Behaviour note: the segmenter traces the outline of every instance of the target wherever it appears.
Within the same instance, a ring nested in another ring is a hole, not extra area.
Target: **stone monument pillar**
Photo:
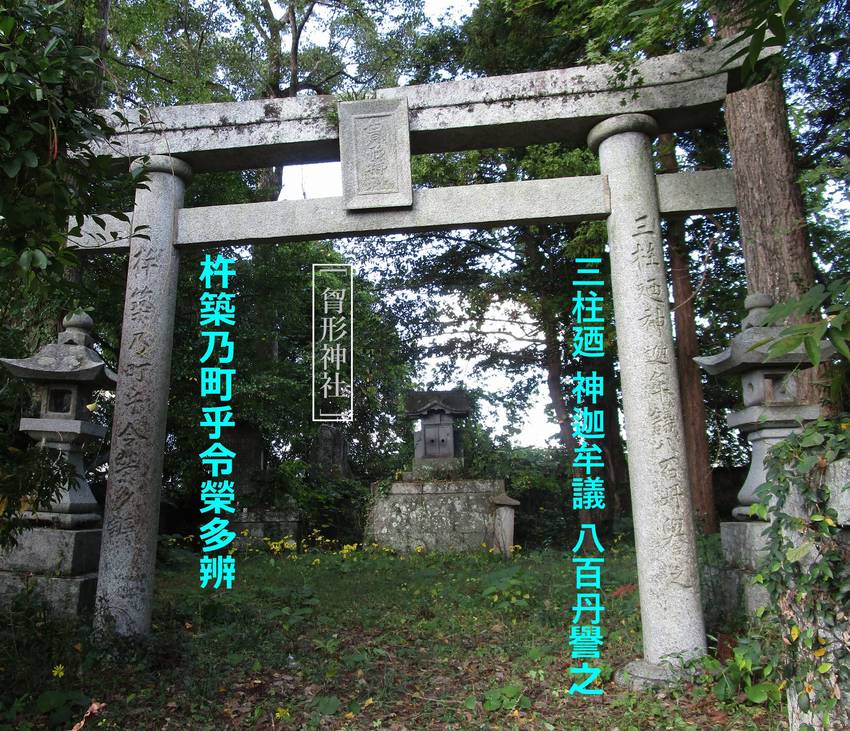
[[[710,374],[740,374],[744,408],[727,416],[728,426],[742,430],[753,448],[750,469],[738,496],[739,506],[733,510],[734,521],[723,522],[720,526],[721,540],[726,566],[723,578],[723,605],[727,613],[734,613],[741,605],[750,614],[767,602],[768,596],[763,587],[753,585],[751,581],[764,554],[767,542],[764,532],[769,524],[750,515],[748,508],[757,501],[756,490],[766,479],[764,460],[771,447],[799,429],[803,422],[818,419],[820,406],[800,404],[797,399],[796,381],[792,373],[793,369],[807,367],[807,357],[801,348],[768,360],[769,343],[757,344],[779,335],[784,326],[764,327],[765,314],[774,303],[769,295],[756,293],[748,296],[744,302],[748,313],[742,324],[742,331],[734,337],[728,348],[716,355],[696,358],[696,362]]]
[[[650,143],[658,128],[653,118],[643,114],[625,114],[602,121],[591,130],[587,144],[599,154],[601,173],[607,178],[611,211],[607,221],[614,307],[629,458],[629,471],[638,568],[644,659],[630,663],[618,677],[636,686],[664,681],[673,675],[673,666],[706,653],[706,646],[687,465],[660,227],[659,205]]]
[[[494,544],[494,548],[507,558],[511,556],[514,544],[514,534],[515,508],[520,505],[519,501],[512,498],[505,493],[494,496],[491,501],[495,507]]]
[[[121,347],[104,520],[103,544],[96,607],[96,626],[124,636],[144,635],[149,631],[155,567],[156,539],[164,448],[179,257],[175,244],[177,232],[177,211],[182,205],[185,187],[191,176],[190,166],[173,157],[157,155],[149,158],[147,189],[137,189],[132,226],[146,225],[149,240],[133,237],[130,244],[129,263],[122,328]]]
[[[43,447],[58,450],[73,468],[75,477],[58,498],[44,510],[31,512],[27,517],[34,525],[21,534],[15,547],[0,555],[0,595],[14,594],[30,582],[57,613],[80,614],[93,610],[101,539],[101,522],[100,509],[85,477],[82,447],[87,441],[102,440],[107,428],[92,422],[88,408],[96,389],[114,389],[115,376],[91,347],[92,320],[86,313],[66,315],[63,321],[65,329],[52,344],[45,346],[34,356],[23,359],[0,359],[3,365],[14,374],[35,384],[39,413],[38,418],[21,418],[20,428]]]

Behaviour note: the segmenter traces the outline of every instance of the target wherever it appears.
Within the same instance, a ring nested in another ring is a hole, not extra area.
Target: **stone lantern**
[[[116,376],[92,348],[92,320],[86,313],[73,313],[63,319],[64,330],[54,343],[48,344],[33,356],[21,359],[0,359],[1,363],[13,374],[34,384],[39,416],[22,418],[19,428],[42,446],[58,450],[74,469],[75,476],[59,497],[44,510],[27,514],[36,526],[21,535],[15,548],[0,557],[0,594],[20,588],[30,575],[41,588],[50,604],[63,611],[79,612],[91,608],[96,584],[100,545],[100,509],[86,479],[82,448],[87,441],[103,440],[107,428],[92,422],[87,405],[93,400],[94,390],[115,389]]]
[[[745,609],[752,612],[767,601],[766,593],[761,586],[753,586],[751,581],[766,545],[764,533],[768,523],[751,518],[749,508],[757,501],[756,490],[766,479],[764,459],[772,446],[801,428],[802,422],[818,419],[820,406],[798,403],[797,386],[793,371],[810,366],[802,347],[772,359],[767,358],[770,343],[758,344],[777,337],[784,330],[783,326],[764,327],[765,316],[774,303],[770,295],[752,294],[744,300],[748,313],[742,324],[742,331],[734,337],[728,348],[716,355],[695,358],[696,362],[711,375],[738,374],[742,379],[744,408],[727,416],[728,426],[742,430],[752,447],[750,470],[738,494],[739,505],[732,511],[735,521],[720,523],[721,541],[728,570],[726,588],[727,608],[735,609],[742,594]],[[831,351],[831,346],[822,346],[823,355]]]
[[[733,338],[729,347],[717,355],[695,358],[697,363],[711,375],[737,374],[741,375],[744,408],[727,416],[728,426],[742,430],[752,447],[752,460],[748,475],[738,495],[740,505],[732,511],[735,519],[744,520],[749,518],[749,506],[757,501],[755,491],[765,480],[764,459],[772,446],[799,429],[801,422],[818,419],[820,406],[800,404],[797,399],[797,383],[792,371],[810,366],[806,354],[799,348],[775,358],[767,359],[770,343],[757,344],[768,339],[776,338],[783,331],[784,326],[764,327],[765,314],[775,304],[769,295],[754,294],[746,297],[745,304],[748,313],[742,324],[742,331]]]
[[[421,421],[421,429],[414,431],[414,449],[413,472],[420,474],[436,471],[447,471],[460,469],[463,465],[462,445],[456,434],[455,419],[467,416],[470,412],[470,404],[466,394],[458,389],[448,391],[412,391],[406,395],[406,414],[408,418]]]

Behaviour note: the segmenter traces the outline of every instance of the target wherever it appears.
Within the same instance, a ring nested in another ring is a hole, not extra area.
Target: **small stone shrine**
[[[721,541],[726,566],[723,587],[723,605],[732,612],[742,605],[746,612],[753,612],[768,601],[767,593],[762,586],[753,585],[751,581],[768,543],[764,533],[768,523],[750,516],[749,509],[757,501],[756,490],[766,479],[764,460],[770,448],[800,428],[801,423],[819,418],[820,406],[800,404],[797,399],[797,386],[793,371],[808,366],[806,354],[800,348],[768,360],[769,339],[777,337],[784,327],[764,327],[765,316],[774,303],[770,295],[752,294],[744,300],[748,313],[742,324],[742,331],[733,338],[728,348],[716,355],[696,358],[696,362],[710,374],[739,374],[742,382],[744,408],[727,416],[727,424],[744,432],[751,446],[752,454],[750,470],[738,494],[739,506],[733,510],[733,520],[720,524]]]
[[[85,477],[82,447],[88,441],[102,440],[108,431],[105,427],[92,422],[88,406],[96,389],[115,389],[116,376],[91,347],[92,320],[86,313],[75,313],[65,317],[57,342],[46,345],[36,355],[22,359],[0,359],[1,363],[15,375],[33,383],[39,411],[38,418],[22,418],[19,428],[42,446],[57,450],[74,469],[76,478],[45,511],[31,511],[27,516],[35,526],[19,535],[16,547],[0,555],[0,596],[9,596],[32,584],[54,610],[60,613],[77,614],[90,611],[94,604],[101,540],[101,511]]]
[[[421,478],[435,473],[456,471],[463,467],[462,445],[455,433],[455,419],[468,416],[470,409],[469,399],[464,392],[457,390],[450,391],[413,391],[408,394],[406,400],[406,418],[420,421],[421,427],[414,432],[414,455],[412,477]]]
[[[418,391],[409,393],[406,402],[406,416],[420,421],[421,427],[414,432],[414,456],[412,469],[402,474],[402,479],[390,484],[386,493],[373,486],[373,500],[368,519],[367,534],[372,540],[401,552],[410,552],[419,549],[447,552],[479,549],[483,543],[508,556],[513,540],[514,507],[520,503],[506,495],[502,479],[465,479],[458,476],[463,467],[463,453],[455,419],[467,416],[470,411],[469,399],[463,391]]]

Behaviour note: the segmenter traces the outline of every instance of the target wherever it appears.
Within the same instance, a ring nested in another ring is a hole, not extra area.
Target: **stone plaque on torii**
[[[184,190],[193,172],[235,170],[335,160],[350,146],[341,136],[336,121],[355,109],[323,96],[184,106],[123,112],[128,122],[106,150],[120,162],[148,156],[148,188],[138,190],[130,222],[147,226],[148,238],[131,238],[129,224],[105,215],[107,234],[89,220],[75,246],[87,251],[130,251],[96,620],[127,636],[149,631],[155,557],[155,531],[161,476],[179,252],[185,247],[209,247],[465,228],[607,219],[626,429],[631,444],[629,469],[634,515],[645,664],[631,667],[634,674],[665,676],[664,661],[675,663],[703,654],[706,648],[660,226],[661,216],[735,208],[732,170],[655,175],[650,144],[655,134],[699,128],[718,113],[740,65],[731,48],[719,46],[645,60],[638,65],[640,89],[617,87],[615,69],[606,65],[377,90],[376,100],[405,100],[409,135],[399,135],[400,112],[354,130],[354,159],[344,159],[344,177],[349,176],[345,197],[182,208]],[[590,147],[599,154],[601,175],[417,190],[402,200],[404,172],[383,167],[408,148],[414,154],[551,143]],[[369,197],[385,208],[370,208]]]

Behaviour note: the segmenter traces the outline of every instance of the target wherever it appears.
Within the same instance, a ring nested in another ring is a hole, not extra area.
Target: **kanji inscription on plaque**
[[[342,166],[344,204],[348,210],[405,207],[412,205],[412,189],[410,165],[410,152],[407,99],[401,98],[343,102],[339,104],[340,136],[340,154]]]

